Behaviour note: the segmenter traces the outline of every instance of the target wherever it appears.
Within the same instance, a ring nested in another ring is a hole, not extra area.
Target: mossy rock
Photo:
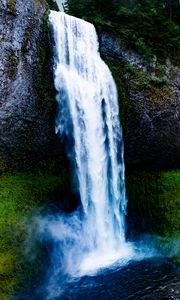
[[[103,59],[108,66],[111,71],[117,87],[119,99],[120,117],[121,122],[123,129],[124,135],[126,135],[128,130],[128,129],[127,125],[130,114],[131,108],[131,104],[129,100],[127,89],[124,78],[123,77],[123,64],[119,61],[116,59],[108,58],[103,56]]]
[[[16,0],[8,0],[8,5],[7,3],[8,11],[13,15],[17,14],[16,13]]]
[[[128,206],[128,214],[129,230],[129,234],[137,232],[140,233],[148,233],[158,235],[168,240],[175,237],[180,237],[180,230],[179,225],[180,213],[179,209],[180,201],[180,171],[172,171],[170,172],[141,172],[127,173],[127,182]]]
[[[15,51],[11,50],[9,52],[9,57],[6,64],[7,73],[7,77],[12,80],[14,80],[16,78],[17,70],[17,57]]]
[[[161,66],[162,72],[159,77],[154,68],[155,76],[150,75],[147,70],[141,68],[127,62],[125,58],[119,56],[118,58],[110,52],[111,57],[103,56],[103,58],[109,67],[115,80],[119,94],[120,118],[123,129],[124,147],[126,169],[131,170],[163,170],[179,168],[180,164],[179,155],[179,135],[178,118],[179,104],[178,91],[176,84],[178,81],[178,74],[174,67],[170,68],[174,71],[174,77],[165,77],[165,67]]]

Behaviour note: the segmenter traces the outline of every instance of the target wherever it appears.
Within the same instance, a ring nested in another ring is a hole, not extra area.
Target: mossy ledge
[[[179,152],[179,129],[178,125],[179,121],[179,91],[177,87],[178,77],[178,69],[172,66],[167,70],[167,66],[155,66],[152,73],[140,67],[129,63],[122,57],[117,57],[111,53],[112,57],[103,53],[102,57],[108,65],[111,71],[116,83],[119,95],[120,117],[123,131],[126,169],[133,171],[137,170],[142,171],[164,171],[168,170],[179,169],[180,165]]]

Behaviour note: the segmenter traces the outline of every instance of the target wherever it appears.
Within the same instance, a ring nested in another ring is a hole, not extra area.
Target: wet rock
[[[50,46],[48,43],[48,34],[47,25],[48,11],[44,1],[36,0],[26,0],[25,2],[21,0],[0,0],[0,41],[1,39],[0,50],[1,55],[0,64],[0,82],[1,96],[0,103],[1,107],[0,112],[0,121],[1,125],[0,140],[0,161],[1,173],[5,170],[12,170],[31,169],[36,168],[39,164],[43,165],[45,161],[49,161],[54,165],[53,161],[58,160],[63,151],[61,141],[55,136],[54,127],[56,108],[55,94],[53,84],[53,80],[50,65]]]
[[[140,169],[175,169],[180,167],[180,99],[180,68],[173,66],[168,59],[166,65],[161,66],[154,57],[148,64],[144,62],[142,58],[130,50],[126,49],[122,43],[120,38],[104,32],[100,36],[100,49],[103,56],[107,61],[116,81],[120,93],[120,104],[121,116],[123,121],[125,149],[125,159],[127,169],[131,169],[135,170]],[[122,84],[126,94],[126,97],[123,97],[122,88]]]

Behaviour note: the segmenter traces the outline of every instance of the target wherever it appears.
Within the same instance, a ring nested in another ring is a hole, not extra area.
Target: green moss
[[[25,175],[13,176],[5,176],[1,177],[0,186],[0,299],[14,299],[15,295],[15,291],[18,287],[22,288],[21,283],[27,276],[27,280],[31,280],[31,278],[38,278],[38,267],[34,268],[35,265],[40,265],[42,258],[40,253],[36,257],[35,261],[28,261],[24,254],[25,241],[27,237],[28,227],[35,212],[48,201],[48,195],[55,190],[57,190],[61,193],[69,189],[69,176],[66,172],[62,172],[61,176],[29,176]],[[28,284],[31,285],[32,281]]]
[[[174,99],[175,93],[172,88],[170,83],[164,74],[165,66],[159,65],[152,70],[156,75],[152,76],[140,69],[130,64],[122,64],[122,70],[126,75],[127,80],[128,84],[128,88],[134,93],[140,93],[144,96],[144,100],[142,104],[142,108],[144,111],[144,107],[155,106],[160,106],[162,110],[165,110],[167,105]],[[177,78],[177,73],[174,73],[175,78]],[[130,101],[129,106],[130,108]]]
[[[6,73],[9,78],[13,80],[16,78],[17,70],[17,58],[16,54],[12,49],[9,54],[9,56],[7,60],[6,67],[7,70]]]
[[[132,87],[139,90],[148,89],[155,87],[161,88],[166,85],[167,81],[166,77],[164,72],[165,66],[160,65],[156,65],[158,66],[150,71],[153,71],[157,74],[155,76],[151,76],[146,73],[140,69],[135,66],[128,63],[127,63],[125,64],[124,65],[124,70],[132,77],[130,78],[135,80],[134,81]]]
[[[118,60],[109,58],[103,57],[104,60],[110,69],[112,73],[114,80],[115,80],[118,91],[119,97],[119,101],[120,113],[122,128],[123,126],[124,135],[126,135],[127,131],[127,124],[130,114],[131,109],[131,105],[128,96],[127,89],[125,83],[123,79],[123,66]]]
[[[14,15],[16,11],[16,0],[9,0],[8,5],[8,9],[10,13]]]
[[[50,47],[49,38],[49,31],[48,22],[49,14],[49,10],[46,10],[45,17],[44,15],[43,30],[43,36],[42,41],[40,46],[39,59],[38,67],[39,89],[39,98],[42,101],[38,103],[38,107],[42,112],[42,114],[44,110],[43,107],[49,103],[50,103],[54,105],[54,111],[56,107],[55,95],[56,95],[55,89],[53,83],[53,77],[51,69],[50,62],[52,58],[52,52]]]
[[[144,110],[144,107],[151,105],[156,106],[160,106],[164,109],[167,102],[172,101],[173,97],[173,92],[170,86],[168,86],[165,77],[151,76],[146,73],[140,69],[128,63],[123,63],[116,59],[111,59],[103,56],[104,61],[106,62],[110,69],[115,80],[119,95],[120,116],[124,134],[124,138],[126,138],[128,131],[128,122],[133,108],[131,99],[129,98],[128,91],[131,90],[136,93],[143,93],[145,96],[145,100],[143,103],[143,107],[138,108]]]
[[[155,86],[160,87],[164,86],[166,83],[166,78],[164,77],[151,76],[149,79],[150,83],[151,83]]]
[[[179,206],[180,204],[180,171],[175,171],[171,172],[166,172],[162,173],[154,172],[150,173],[146,172],[139,173],[127,174],[127,189],[129,202],[128,203],[128,215],[132,218],[134,226],[138,231],[143,232],[148,232],[152,234],[156,234],[168,239],[172,237],[176,237],[180,238],[179,222],[180,216]]]

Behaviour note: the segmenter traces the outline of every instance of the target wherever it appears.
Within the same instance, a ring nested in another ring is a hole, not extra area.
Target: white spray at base
[[[54,71],[55,83],[59,108],[59,113],[56,120],[56,132],[67,136],[71,142],[71,156],[74,162],[74,172],[76,173],[77,183],[81,201],[81,206],[78,211],[70,215],[58,217],[50,222],[45,220],[41,223],[42,231],[50,233],[56,241],[56,251],[59,251],[59,261],[68,274],[75,276],[89,273],[112,264],[119,259],[127,260],[132,254],[131,248],[125,241],[125,228],[126,200],[122,132],[119,122],[118,96],[116,86],[110,71],[101,58],[98,49],[98,41],[96,32],[93,25],[80,19],[68,15],[64,13],[51,11],[49,18],[50,24],[53,29],[55,45]]]

